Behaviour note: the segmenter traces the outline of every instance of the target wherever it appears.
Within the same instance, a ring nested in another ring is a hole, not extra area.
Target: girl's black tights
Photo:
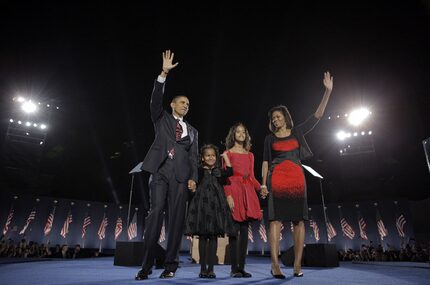
[[[199,253],[201,268],[201,272],[213,272],[214,270],[214,266],[216,259],[217,241],[217,237],[215,236],[200,236],[199,239]]]
[[[229,237],[230,256],[231,262],[231,271],[235,273],[239,270],[244,270],[245,263],[245,259],[248,245],[248,230],[249,222],[235,222],[236,226],[238,229],[238,235],[234,237],[233,236]]]

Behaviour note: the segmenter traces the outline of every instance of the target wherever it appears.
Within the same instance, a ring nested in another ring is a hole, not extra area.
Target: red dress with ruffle
[[[259,200],[256,191],[261,191],[261,184],[255,179],[254,172],[254,156],[251,152],[245,153],[235,153],[228,151],[227,154],[230,160],[233,170],[233,175],[227,178],[227,183],[224,187],[226,197],[231,195],[234,201],[234,207],[232,213],[233,221],[240,222],[254,220],[262,220],[262,215]]]

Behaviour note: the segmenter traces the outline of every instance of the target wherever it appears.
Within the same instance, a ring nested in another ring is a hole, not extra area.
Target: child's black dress
[[[211,169],[199,168],[199,183],[195,195],[190,203],[186,220],[185,233],[187,235],[210,236],[221,236],[234,234],[233,221],[232,221],[230,209],[227,202],[222,184],[224,183],[226,177],[231,176],[233,172],[231,167],[227,167],[226,170],[215,168]]]

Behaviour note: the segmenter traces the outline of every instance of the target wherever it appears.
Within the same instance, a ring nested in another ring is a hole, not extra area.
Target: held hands
[[[266,185],[262,185],[261,187],[261,191],[260,194],[262,199],[265,199],[268,195],[269,193]]]
[[[170,70],[174,68],[179,64],[178,62],[174,64],[173,63],[174,53],[169,50],[166,50],[166,51],[162,53],[162,57],[163,61],[162,70],[161,76],[166,77]]]
[[[196,185],[195,181],[192,180],[188,180],[188,189],[192,192],[194,193],[196,190]]]
[[[231,195],[227,196],[227,201],[229,208],[230,206],[231,211],[235,210],[234,209],[234,201]]]
[[[324,71],[324,76],[323,83],[326,89],[331,92],[333,88],[333,77],[331,76],[329,71],[325,72]]]

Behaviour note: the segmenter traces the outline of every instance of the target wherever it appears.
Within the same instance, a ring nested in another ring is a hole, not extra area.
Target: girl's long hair
[[[245,140],[243,146],[246,151],[250,151],[252,145],[251,142],[251,138],[249,134],[248,130],[244,124],[240,122],[237,123],[231,127],[225,140],[225,145],[227,150],[232,148],[235,144],[235,135],[236,129],[240,126],[242,126],[245,130]]]

